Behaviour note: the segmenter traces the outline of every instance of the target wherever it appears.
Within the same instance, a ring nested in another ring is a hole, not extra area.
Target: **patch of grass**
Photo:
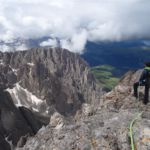
[[[107,71],[105,70],[109,71],[113,71],[115,68],[112,66],[104,64],[104,65],[97,66],[92,68],[92,69],[96,70],[95,69],[99,70],[103,70]]]
[[[111,90],[115,85],[116,87],[117,82],[118,84],[119,78],[113,77],[108,78],[110,79],[105,80],[104,84],[105,86],[104,87],[109,90]]]
[[[107,91],[109,91],[118,83],[119,79],[118,77],[114,77],[116,76],[114,75],[116,70],[113,66],[107,65],[102,65],[100,66],[92,67],[92,68],[91,70],[95,77],[97,79],[101,82],[99,83],[102,83],[104,87]]]
[[[97,79],[98,78],[102,78],[100,77],[106,78],[110,78],[108,77],[112,76],[112,73],[107,71],[95,70],[93,70],[93,72]]]

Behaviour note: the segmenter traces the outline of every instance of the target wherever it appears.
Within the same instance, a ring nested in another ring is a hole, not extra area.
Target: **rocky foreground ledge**
[[[134,125],[133,131],[134,135],[135,146],[137,150],[150,150],[150,102],[147,106],[143,105],[141,101],[143,97],[143,88],[140,89],[140,96],[139,100],[135,99],[132,95],[133,92],[132,87],[133,84],[137,79],[141,71],[134,72],[130,71],[122,78],[117,86],[110,92],[101,97],[98,107],[94,107],[89,104],[83,104],[80,112],[76,113],[75,118],[67,118],[63,116],[58,113],[53,114],[51,118],[50,122],[47,126],[43,126],[34,137],[29,137],[26,144],[23,148],[19,148],[16,150],[130,150],[129,125],[132,120],[138,113],[143,112],[142,116],[138,119]]]

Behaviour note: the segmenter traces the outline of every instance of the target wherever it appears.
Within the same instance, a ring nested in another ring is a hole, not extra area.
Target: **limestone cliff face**
[[[150,102],[146,106],[142,103],[143,93],[143,88],[139,88],[140,94],[139,100],[132,96],[133,92],[132,84],[137,80],[139,76],[141,71],[140,70],[136,72],[130,71],[121,79],[119,83],[111,92],[107,93],[100,99],[100,103],[96,110],[96,108],[89,104],[82,104],[81,114],[77,114],[74,119],[68,122],[68,118],[64,117],[59,114],[55,114],[51,117],[49,125],[43,128],[37,133],[35,137],[30,137],[24,147],[16,150],[27,150],[25,149],[34,150],[50,150],[48,149],[57,150],[73,150],[71,149],[80,150],[130,150],[131,148],[130,144],[129,131],[129,125],[134,118],[140,113],[142,112],[142,114],[135,123],[133,129],[133,133],[135,145],[135,149],[140,150],[150,150],[150,141],[149,143],[150,135],[150,125],[149,127],[150,119]]]
[[[12,146],[16,146],[20,138],[27,139],[23,137],[35,134],[41,127],[41,126],[49,123],[50,117],[54,112],[58,112],[60,114],[64,116],[68,116],[75,115],[81,108],[83,103],[91,103],[92,105],[97,103],[101,94],[100,89],[96,84],[95,79],[90,72],[87,64],[76,54],[74,54],[64,49],[56,48],[37,48],[26,51],[10,52],[4,53],[0,52],[0,116],[0,133],[2,130],[1,137],[4,141],[1,147],[4,146],[3,150],[11,148],[8,144],[8,141],[12,141]],[[22,146],[24,142],[19,142],[19,146]]]
[[[7,87],[13,83],[19,83],[20,86],[26,89],[47,103],[49,106],[53,105],[59,112],[63,114],[67,113],[71,113],[75,111],[80,107],[83,102],[90,102],[96,99],[96,88],[95,80],[92,74],[90,73],[86,63],[76,54],[75,54],[63,49],[59,49],[33,49],[29,51],[18,52],[12,53],[7,53],[1,54],[1,60],[5,64],[5,74],[3,69],[3,74],[7,75],[6,80],[4,85],[8,84]],[[1,67],[4,67],[2,64]]]

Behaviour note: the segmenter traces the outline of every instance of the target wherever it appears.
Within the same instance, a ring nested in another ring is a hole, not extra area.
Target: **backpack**
[[[145,67],[144,71],[145,69],[145,77],[146,83],[150,84],[150,67]]]

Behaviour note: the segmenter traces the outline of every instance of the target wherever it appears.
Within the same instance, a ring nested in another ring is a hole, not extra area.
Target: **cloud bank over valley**
[[[28,40],[36,40],[38,41],[37,45],[42,46],[60,46],[71,50],[75,52],[82,52],[88,40],[92,42],[107,41],[116,41],[132,39],[149,39],[150,35],[150,23],[149,19],[150,11],[150,0],[81,0],[25,0],[0,0],[0,49],[3,51],[8,51],[12,49],[12,45],[14,45],[14,49],[25,49],[29,48],[32,44]]]

